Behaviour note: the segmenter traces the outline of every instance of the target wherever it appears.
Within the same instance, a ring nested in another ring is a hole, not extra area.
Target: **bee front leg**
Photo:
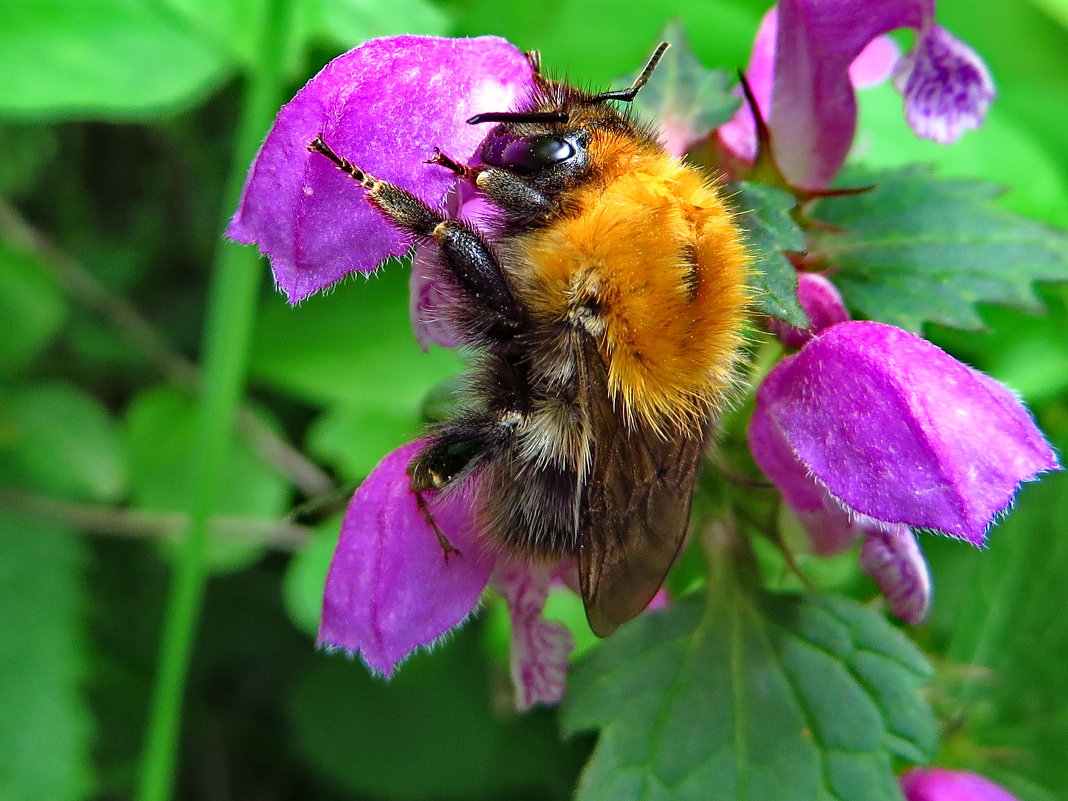
[[[502,169],[490,167],[471,168],[468,173],[476,187],[480,191],[514,221],[534,221],[551,215],[559,209],[559,205],[548,198],[517,175]]]
[[[462,557],[462,552],[456,548],[440,528],[429,507],[422,491],[412,489],[416,499],[418,508],[427,523],[432,529],[436,536],[439,545],[442,551],[445,562],[448,563],[450,556],[457,556]]]
[[[333,151],[319,136],[308,145],[309,150],[320,153],[367,190],[367,200],[400,228],[416,236],[434,239],[441,251],[443,266],[447,269],[458,287],[476,307],[494,316],[507,327],[518,322],[520,318],[519,307],[506,277],[490,248],[478,233],[459,221],[446,219],[421,200],[395,184],[375,178]]]
[[[459,177],[468,180],[496,205],[514,219],[535,219],[552,214],[559,207],[515,174],[498,168],[481,166],[469,167],[452,158],[436,147],[435,155],[425,163],[438,165],[450,170]]]

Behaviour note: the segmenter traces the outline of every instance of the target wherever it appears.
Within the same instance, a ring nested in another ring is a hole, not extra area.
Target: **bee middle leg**
[[[432,436],[427,446],[413,459],[408,468],[411,490],[415,494],[420,511],[434,531],[446,561],[453,555],[462,555],[438,526],[424,494],[430,491],[446,490],[457,482],[469,477],[483,460],[492,454],[497,444],[510,433],[507,426],[485,415],[462,417],[445,424]]]
[[[558,210],[559,205],[530,185],[519,176],[502,169],[491,167],[479,167],[470,169],[467,174],[477,188],[510,218],[516,222],[530,222],[550,216]]]

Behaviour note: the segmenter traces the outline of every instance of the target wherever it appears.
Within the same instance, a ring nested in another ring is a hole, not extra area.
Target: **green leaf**
[[[705,801],[883,801],[901,801],[891,764],[892,754],[919,761],[929,757],[936,737],[935,722],[915,688],[929,677],[928,665],[907,639],[881,617],[850,601],[834,596],[745,596],[739,591],[714,601],[699,596],[682,600],[665,612],[648,614],[624,628],[574,666],[563,712],[564,730],[571,733],[598,727],[601,737],[579,785],[578,799]]]
[[[1001,103],[995,103],[980,128],[969,132],[951,147],[918,137],[909,127],[902,112],[902,97],[889,83],[858,92],[859,113],[858,161],[868,167],[883,170],[919,163],[936,163],[941,176],[972,178],[979,176],[1006,185],[1007,191],[1000,200],[1001,205],[1017,213],[1057,225],[1068,225],[1068,184],[1062,164],[1036,136],[1011,116]]]
[[[1068,29],[1068,0],[1031,0],[1032,3],[1042,9],[1063,26]]]
[[[1032,288],[1036,281],[1068,280],[1068,234],[1018,216],[994,203],[1000,188],[987,182],[961,179],[937,179],[928,166],[916,165],[889,171],[850,170],[843,182],[847,185],[876,185],[870,192],[820,200],[812,215],[838,230],[813,230],[809,252],[835,271],[834,279],[848,305],[868,317],[918,332],[925,321],[965,329],[978,329],[984,325],[973,304],[986,302],[1039,312],[1043,309]]]
[[[753,35],[768,4],[748,2],[709,2],[705,0],[670,0],[660,3],[633,3],[622,5],[616,0],[556,0],[551,4],[527,3],[503,3],[498,0],[461,0],[449,5],[456,11],[457,23],[456,35],[494,34],[504,36],[522,49],[539,49],[543,55],[543,63],[550,72],[558,75],[566,72],[570,80],[579,85],[590,85],[598,89],[621,88],[613,79],[640,68],[656,44],[667,19],[679,19],[689,35],[693,49],[702,62],[734,69],[746,63]]]
[[[75,386],[58,382],[3,390],[4,397],[0,404],[0,476],[7,482],[66,498],[114,501],[121,497],[126,487],[127,472],[116,426],[103,406],[94,398]]]
[[[379,411],[386,404],[397,409],[417,410],[426,394],[440,381],[463,370],[461,361],[455,352],[436,347],[424,354],[416,344],[409,320],[408,270],[393,262],[371,279],[356,278],[343,282],[326,295],[314,296],[297,307],[288,307],[279,295],[269,298],[261,309],[253,350],[251,369],[256,377],[297,396],[316,403],[335,404],[354,410],[364,407]]]
[[[4,91],[0,93],[0,114],[109,118],[162,111],[185,105],[200,97],[221,80],[228,66],[227,58],[186,21],[160,4],[133,0],[24,0],[0,3],[0,75],[4,75]]]
[[[85,558],[83,543],[67,532],[45,524],[0,512],[0,541],[3,547],[0,577],[0,710],[0,798],[16,801],[79,801],[90,797],[93,787],[91,752],[92,721],[88,705],[80,690],[86,679],[88,662],[82,625],[87,600],[82,575]]]
[[[808,320],[797,299],[797,272],[782,251],[804,251],[806,246],[803,234],[790,215],[797,201],[785,191],[754,183],[743,182],[729,186],[731,204],[737,209],[739,222],[746,231],[753,251],[752,275],[751,282],[756,291],[755,305],[757,310],[769,316],[783,320],[799,328],[807,328]]]
[[[160,387],[142,393],[131,402],[126,414],[126,441],[131,471],[131,502],[139,508],[157,512],[179,512],[188,509],[188,497],[193,488],[191,451],[196,421],[195,405],[192,398],[171,387]],[[218,514],[271,520],[279,517],[287,510],[290,496],[288,482],[258,458],[244,440],[238,440],[235,445]],[[225,540],[215,537],[210,541],[209,562],[215,570],[242,568],[262,553],[262,546],[252,543]],[[176,549],[172,542],[163,545],[170,552]]]
[[[66,318],[67,309],[64,297],[56,278],[33,254],[27,253],[5,242],[0,242],[0,373],[8,373],[23,367],[49,343]]]
[[[370,38],[403,34],[444,35],[448,32],[449,20],[440,8],[426,0],[392,0],[388,4],[376,0],[308,0],[300,6],[309,35],[330,40],[347,49],[353,47]]]
[[[735,79],[726,70],[709,70],[702,66],[693,53],[678,21],[671,21],[661,34],[661,39],[672,45],[645,86],[630,105],[639,118],[654,128],[659,128],[662,138],[672,152],[682,153],[689,146],[708,135],[711,131],[730,119],[739,106],[740,100],[730,92]],[[619,86],[625,86],[637,76],[636,72],[627,78],[619,81]]]
[[[6,155],[0,162],[0,195],[14,197],[28,190],[41,178],[47,163],[54,159],[58,150],[58,139],[55,130],[46,125],[38,125],[8,122],[0,122],[0,151]]]

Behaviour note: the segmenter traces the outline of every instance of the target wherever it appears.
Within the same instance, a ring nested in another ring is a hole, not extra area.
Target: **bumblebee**
[[[536,87],[520,109],[477,114],[469,124],[493,124],[471,167],[439,153],[431,161],[453,171],[490,202],[495,212],[485,231],[442,215],[393,183],[374,178],[334,152],[320,137],[308,146],[327,157],[362,186],[370,203],[399,229],[436,247],[436,278],[446,290],[450,320],[474,356],[463,410],[429,432],[426,445],[409,467],[412,491],[449,490],[472,482],[479,519],[490,541],[508,552],[544,560],[575,559],[589,625],[603,637],[643,610],[660,586],[685,541],[695,477],[718,415],[733,388],[747,307],[747,254],[740,228],[718,189],[700,172],[667,152],[651,131],[612,105],[631,102],[648,80],[669,45],[662,42],[629,89],[594,94],[542,75],[537,53],[531,55]]]

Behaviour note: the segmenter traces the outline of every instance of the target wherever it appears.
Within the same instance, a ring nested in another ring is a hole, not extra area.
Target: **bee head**
[[[481,155],[483,163],[534,179],[578,172],[586,165],[588,137],[584,132],[589,116],[601,116],[607,111],[602,104],[609,100],[630,102],[647,82],[670,44],[663,41],[656,49],[635,81],[626,90],[616,90],[590,95],[568,88],[566,97],[556,110],[540,108],[528,111],[483,113],[470,118],[468,124],[500,123],[482,144]],[[537,70],[540,61],[535,53],[530,60]]]

